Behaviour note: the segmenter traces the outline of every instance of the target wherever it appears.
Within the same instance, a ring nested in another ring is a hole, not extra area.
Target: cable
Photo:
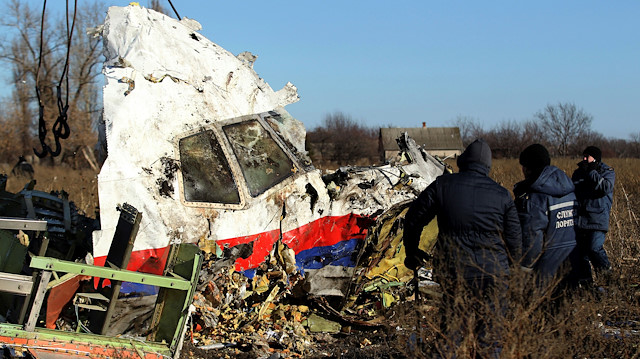
[[[169,3],[172,8],[178,19],[179,20],[181,20],[181,18],[171,1],[172,0],[168,0]]]
[[[50,147],[45,143],[47,133],[46,124],[44,118],[44,105],[41,99],[39,85],[39,73],[42,61],[43,44],[44,24],[46,5],[46,0],[44,0],[42,13],[41,20],[40,39],[38,61],[38,65],[36,71],[35,87],[39,108],[39,123],[38,127],[39,139],[42,147],[42,151],[38,152],[34,147],[34,153],[40,158],[44,158],[50,151]]]
[[[71,24],[71,29],[69,29],[69,1],[67,0],[66,3],[66,18],[67,40],[67,50],[65,60],[61,77],[57,86],[57,102],[59,115],[54,124],[52,130],[56,144],[56,150],[51,152],[52,158],[57,156],[61,153],[61,148],[59,139],[65,139],[69,137],[70,133],[70,129],[67,122],[68,118],[67,111],[68,111],[69,87],[69,79],[68,72],[71,47],[77,12],[77,0],[74,1],[73,18]],[[62,101],[61,90],[63,80],[65,83],[65,102]]]
[[[36,74],[36,91],[39,107],[39,123],[38,127],[39,139],[42,147],[42,151],[37,151],[34,147],[34,152],[40,159],[49,154],[53,157],[58,156],[62,151],[60,140],[68,138],[70,134],[70,128],[67,121],[68,120],[69,82],[68,70],[71,47],[77,12],[77,0],[74,1],[73,19],[69,28],[69,0],[66,1],[66,13],[67,45],[65,61],[60,79],[56,87],[57,93],[57,105],[59,114],[52,127],[52,132],[54,136],[55,151],[46,143],[46,136],[47,132],[46,123],[44,119],[44,105],[40,96],[39,81],[39,73],[42,61],[44,30],[44,24],[46,9],[46,0],[44,0],[41,20],[39,58]],[[62,98],[62,85],[65,81],[65,98],[63,102]]]

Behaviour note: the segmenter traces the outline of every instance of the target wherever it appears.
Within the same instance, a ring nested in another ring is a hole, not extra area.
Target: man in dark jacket
[[[550,157],[546,148],[539,144],[532,144],[521,152],[519,160],[525,179],[514,186],[515,202],[522,228],[523,248],[523,258],[521,265],[525,268],[532,269],[541,285],[554,276],[560,267],[565,261],[570,262],[570,255],[576,246],[575,233],[575,213],[577,205],[573,182],[565,173],[556,167],[550,165]],[[567,263],[568,269],[571,263]]]
[[[418,249],[420,235],[424,226],[437,216],[439,234],[434,249],[434,275],[442,287],[444,294],[444,319],[449,322],[456,314],[453,302],[459,302],[461,292],[468,295],[477,302],[473,306],[480,323],[475,329],[482,345],[486,347],[494,344],[482,343],[489,325],[485,322],[498,315],[504,304],[499,297],[504,293],[510,265],[518,262],[521,254],[521,229],[514,203],[508,191],[488,177],[491,165],[491,150],[484,140],[477,140],[469,145],[457,161],[460,172],[440,176],[424,190],[412,204],[405,217],[403,240],[407,257],[404,264],[411,269],[418,267],[422,251]],[[483,310],[488,307],[493,308],[493,315]],[[452,333],[448,330],[450,335],[459,336],[460,332]]]
[[[579,274],[581,280],[588,282],[592,281],[591,269],[589,263],[593,266],[597,274],[610,273],[611,265],[604,247],[605,237],[608,230],[610,210],[612,206],[615,175],[614,169],[601,161],[601,150],[594,146],[588,146],[583,152],[583,160],[578,165],[572,176],[575,187],[575,193],[579,203],[577,225],[577,244],[580,256]]]

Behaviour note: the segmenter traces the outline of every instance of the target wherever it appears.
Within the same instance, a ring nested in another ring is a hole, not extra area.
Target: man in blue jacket
[[[474,328],[482,347],[499,353],[499,348],[487,342],[486,334],[492,320],[499,316],[504,308],[504,297],[510,265],[519,262],[522,244],[521,231],[515,206],[510,194],[506,189],[488,177],[491,165],[491,151],[487,143],[482,140],[476,140],[467,147],[457,160],[459,173],[441,175],[422,192],[410,207],[405,217],[403,240],[407,256],[404,264],[414,271],[420,264],[420,258],[425,255],[418,247],[423,227],[437,216],[439,234],[434,249],[434,276],[443,289],[443,327],[455,343],[465,331],[454,328],[447,328],[460,313],[455,307],[464,298],[471,298],[478,322]]]
[[[578,268],[580,280],[588,283],[592,282],[590,262],[597,274],[610,274],[611,265],[604,247],[605,238],[609,225],[609,217],[612,205],[615,176],[614,169],[601,161],[602,154],[600,148],[593,146],[588,146],[583,152],[583,160],[578,165],[572,176],[575,187],[575,193],[579,203],[577,225],[577,241],[580,263]]]
[[[575,233],[575,214],[577,205],[573,182],[565,173],[556,167],[550,165],[550,157],[546,148],[539,144],[533,144],[524,149],[521,153],[519,159],[525,179],[515,185],[514,190],[515,202],[522,228],[523,246],[523,258],[521,265],[525,268],[531,269],[537,276],[540,287],[557,273],[562,264],[567,262],[566,267],[570,268],[570,255],[576,246]],[[558,273],[564,275],[569,273]]]

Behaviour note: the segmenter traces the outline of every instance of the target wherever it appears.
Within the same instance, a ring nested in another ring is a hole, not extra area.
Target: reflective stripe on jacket
[[[552,275],[576,245],[575,234],[575,218],[577,205],[573,182],[564,172],[554,166],[546,166],[537,179],[530,184],[526,180],[516,184],[514,190],[516,206],[522,228],[523,244],[523,259],[521,264],[526,267],[534,268],[537,272]]]

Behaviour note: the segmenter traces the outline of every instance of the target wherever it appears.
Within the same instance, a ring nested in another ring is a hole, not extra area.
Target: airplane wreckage
[[[259,337],[304,354],[304,345],[292,338],[312,331],[336,331],[336,323],[308,309],[310,305],[285,303],[287,297],[310,298],[339,320],[373,326],[371,310],[356,299],[365,292],[378,298],[387,307],[397,298],[388,291],[397,286],[405,287],[414,274],[402,265],[401,220],[408,203],[447,168],[405,135],[397,139],[402,155],[396,163],[368,168],[345,167],[327,175],[314,168],[305,151],[305,130],[302,123],[290,116],[283,107],[299,100],[296,87],[289,83],[276,92],[252,69],[256,57],[247,52],[235,56],[199,34],[200,24],[190,19],[177,20],[136,5],[110,8],[103,26],[96,30],[104,39],[104,125],[100,134],[108,154],[99,174],[100,223],[89,237],[88,260],[70,254],[82,246],[70,245],[82,232],[79,225],[83,218],[64,196],[43,193],[27,188],[15,196],[3,191],[3,201],[14,205],[2,207],[0,226],[4,250],[12,256],[1,261],[3,312],[8,321],[0,325],[0,341],[16,352],[29,351],[34,356],[58,353],[73,355],[143,357],[178,356],[186,334],[203,348],[233,346]],[[277,333],[265,321],[282,322]],[[117,307],[128,301],[133,304],[119,314]],[[146,307],[135,303],[151,298]]]

